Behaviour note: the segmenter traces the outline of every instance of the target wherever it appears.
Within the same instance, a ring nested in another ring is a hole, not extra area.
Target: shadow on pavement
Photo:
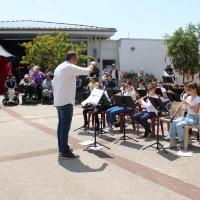
[[[58,161],[59,165],[66,169],[66,170],[77,173],[82,173],[97,172],[105,170],[105,169],[108,165],[107,163],[103,163],[99,168],[95,168],[95,169],[90,167],[90,166],[84,164],[80,159],[74,160],[61,160],[59,159]]]
[[[135,141],[131,142],[127,141],[123,141],[120,143],[118,143],[122,146],[124,146],[129,148],[138,149],[138,150],[142,148],[143,146],[143,145],[133,142]]]

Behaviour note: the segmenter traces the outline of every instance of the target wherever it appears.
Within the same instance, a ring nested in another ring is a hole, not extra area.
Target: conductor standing
[[[58,143],[59,157],[62,159],[74,159],[79,158],[79,156],[72,153],[68,143],[68,137],[70,129],[73,113],[73,107],[75,103],[76,81],[76,76],[83,75],[89,75],[89,73],[93,70],[93,66],[91,64],[89,67],[85,68],[79,67],[75,64],[77,64],[77,56],[76,52],[72,51],[69,51],[66,56],[66,61],[65,61],[56,67],[54,74],[53,84],[54,98],[54,104],[56,107],[58,115],[58,120],[57,135]]]

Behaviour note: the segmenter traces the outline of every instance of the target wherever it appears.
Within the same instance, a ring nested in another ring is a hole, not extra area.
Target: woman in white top
[[[184,135],[184,127],[187,125],[197,125],[199,124],[199,120],[200,102],[200,98],[199,89],[197,83],[189,83],[187,86],[187,92],[190,96],[187,97],[186,100],[182,100],[184,106],[185,105],[187,109],[187,114],[185,117],[174,120],[173,121],[170,128],[169,132],[170,140],[170,146],[168,147],[172,148],[177,147],[176,141],[176,137],[177,137],[179,142],[180,142],[180,147],[184,146],[183,145]]]

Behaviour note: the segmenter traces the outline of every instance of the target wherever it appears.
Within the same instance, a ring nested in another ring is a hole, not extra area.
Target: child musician
[[[106,110],[106,118],[108,126],[103,130],[106,132],[112,132],[112,126],[115,120],[115,115],[119,114],[123,112],[124,112],[124,107],[120,106],[115,106],[113,107],[109,108],[111,109]],[[128,81],[126,84],[126,89],[123,94],[125,96],[131,96],[134,102],[136,99],[136,94],[134,89],[132,83]],[[125,110],[125,112],[129,112],[128,111],[133,108],[130,108],[126,107]]]
[[[169,133],[170,139],[170,143],[169,147],[172,148],[178,147],[177,146],[176,142],[176,138],[177,136],[178,140],[180,143],[179,148],[183,147],[184,135],[184,127],[187,125],[197,125],[199,124],[199,120],[200,102],[200,94],[199,89],[197,83],[189,83],[187,86],[187,94],[191,95],[187,97],[186,100],[182,100],[183,105],[185,105],[187,109],[187,114],[185,117],[179,118],[173,121],[170,128]]]
[[[150,119],[154,117],[158,114],[158,110],[153,106],[149,99],[146,100],[148,101],[144,101],[144,100],[142,97],[139,101],[140,104],[142,108],[146,109],[145,110],[138,113],[133,116],[135,121],[136,121],[143,126],[145,130],[144,137],[148,137],[152,135],[149,122],[148,123],[148,119]],[[155,92],[157,85],[155,83],[151,83],[147,85],[148,92],[149,94],[148,96],[155,98],[160,98]]]

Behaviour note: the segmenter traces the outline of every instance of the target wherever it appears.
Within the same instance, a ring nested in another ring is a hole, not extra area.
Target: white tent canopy
[[[0,56],[7,57],[12,57],[15,55],[13,55],[6,50],[0,45]]]

